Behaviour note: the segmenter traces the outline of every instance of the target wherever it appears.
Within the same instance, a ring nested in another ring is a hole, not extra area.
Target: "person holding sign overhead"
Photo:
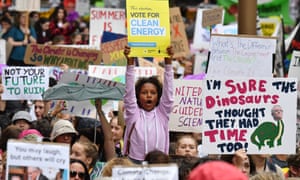
[[[141,163],[144,159],[146,154],[154,150],[159,150],[167,154],[169,150],[169,131],[168,127],[169,115],[172,109],[173,101],[173,78],[172,57],[174,53],[171,46],[166,49],[169,57],[165,57],[165,64],[164,85],[163,88],[157,77],[143,78],[139,79],[134,87],[135,72],[134,69],[134,57],[129,57],[130,51],[130,47],[126,46],[124,50],[124,54],[127,60],[126,81],[126,88],[124,97],[125,117],[126,130],[124,140],[124,149],[123,147],[124,154],[128,156],[134,163]],[[128,146],[130,141],[130,147]]]
[[[32,28],[27,28],[28,24],[26,21],[26,13],[24,12],[19,12],[16,17],[15,24],[10,30],[7,37],[8,43],[12,45],[13,47],[12,51],[9,57],[7,64],[9,66],[25,66],[24,59],[25,54],[26,50],[26,46],[31,43],[36,43],[36,33],[34,29]]]

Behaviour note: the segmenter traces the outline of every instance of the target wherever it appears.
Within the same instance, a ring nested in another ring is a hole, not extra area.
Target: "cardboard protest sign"
[[[160,179],[169,180],[178,180],[178,168],[176,164],[162,164],[164,165],[159,165],[139,166],[114,166],[112,170],[112,180],[126,179],[127,180],[135,180],[139,179],[148,180],[162,180]]]
[[[97,50],[84,49],[78,48],[71,48],[55,46],[47,46],[34,44],[30,44],[32,45],[27,46],[25,56],[25,63],[28,64],[51,66],[59,66],[64,63],[65,64],[69,65],[70,68],[83,69],[87,69],[88,65],[95,64],[100,64],[101,62],[102,55],[101,51]]]
[[[6,50],[6,40],[0,39],[0,64],[6,64],[6,57],[7,59],[6,55],[7,57]]]
[[[55,179],[56,176],[61,173],[63,180],[68,180],[70,176],[65,174],[69,174],[70,158],[70,147],[68,144],[54,143],[38,143],[26,141],[14,140],[9,140],[7,146],[6,179],[14,179],[11,177],[18,177],[21,179],[30,179],[33,170],[41,172],[40,178],[42,176],[48,179]]]
[[[48,68],[46,67],[20,67],[8,66],[3,68],[2,73],[2,83],[4,86],[4,92],[1,97],[2,97],[2,100],[12,100],[37,99],[41,99],[41,95],[48,89],[49,83],[49,77]]]
[[[213,26],[211,25],[222,24],[223,22],[223,16],[224,12],[223,8],[214,8],[212,9],[204,10],[203,13],[202,27]]]
[[[174,56],[172,57],[184,57],[190,54],[189,46],[185,30],[185,25],[182,18],[180,10],[178,7],[173,7],[175,8],[170,8],[170,13],[171,39],[171,44],[173,48],[174,52]]]
[[[41,0],[17,0],[15,1],[16,5],[15,9],[18,11],[40,11],[41,4]]]
[[[215,34],[211,36],[210,45],[210,54],[209,58],[208,65],[207,75],[211,77],[220,76],[230,77],[234,76],[243,77],[272,77],[273,75],[273,55],[276,50],[276,38],[264,38],[256,36],[245,36],[223,35],[215,35]]]
[[[138,0],[127,0],[126,2],[127,24],[128,44],[131,48],[130,56],[141,57],[164,57],[168,56],[166,50],[166,49],[170,44],[170,29],[169,8],[169,4],[168,0],[147,0],[142,3]],[[151,4],[151,7],[148,5]]]
[[[107,42],[101,44],[101,50],[103,54],[103,63],[106,65],[112,65],[123,66],[127,64],[127,62],[126,58],[123,53],[124,49],[124,48],[127,44],[127,37],[125,37],[123,38]]]
[[[157,72],[157,76],[161,78],[161,79],[163,83],[164,68],[157,64],[149,61],[143,58],[138,58],[139,66],[144,67],[155,67]]]
[[[209,152],[212,154],[232,154],[237,150],[241,148],[246,149],[248,154],[291,154],[295,153],[296,145],[296,110],[297,80],[294,78],[244,78],[220,79],[213,79],[207,78],[205,87],[203,91],[204,96],[203,101],[203,134],[202,139],[204,152]]]
[[[174,98],[173,109],[170,115],[169,128],[170,131],[196,132],[201,132],[201,128],[203,120],[202,117],[203,111],[202,107],[203,85],[203,81],[199,80],[174,80]]]
[[[126,33],[125,22],[125,11],[124,9],[102,8],[91,8],[90,13],[90,35],[89,40],[90,46],[100,48],[101,40],[101,38],[103,31],[115,32],[116,33],[124,34]]]

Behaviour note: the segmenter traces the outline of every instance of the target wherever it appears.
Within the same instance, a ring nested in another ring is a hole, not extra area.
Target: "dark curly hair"
[[[142,86],[146,83],[150,83],[152,84],[156,87],[158,95],[158,100],[156,106],[159,104],[161,96],[162,96],[162,85],[157,76],[152,76],[150,77],[143,77],[139,78],[135,85],[136,94],[137,102],[138,106],[141,108],[142,108],[139,100],[139,95],[141,91]]]

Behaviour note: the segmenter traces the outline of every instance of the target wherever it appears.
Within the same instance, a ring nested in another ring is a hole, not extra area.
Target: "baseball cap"
[[[14,125],[15,121],[20,120],[25,120],[29,122],[30,123],[32,123],[34,121],[31,116],[29,112],[25,111],[20,111],[16,112],[12,118],[12,122]]]

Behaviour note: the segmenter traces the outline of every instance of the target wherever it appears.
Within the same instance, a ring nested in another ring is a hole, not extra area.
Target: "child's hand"
[[[134,58],[133,57],[129,57],[131,47],[130,49],[130,47],[126,45],[124,49],[124,54],[127,60],[127,65],[133,65],[134,63]]]
[[[174,51],[172,47],[173,46],[168,46],[167,48],[167,52],[169,56],[170,57],[166,57],[165,60],[165,64],[172,64],[173,54],[174,56]]]

